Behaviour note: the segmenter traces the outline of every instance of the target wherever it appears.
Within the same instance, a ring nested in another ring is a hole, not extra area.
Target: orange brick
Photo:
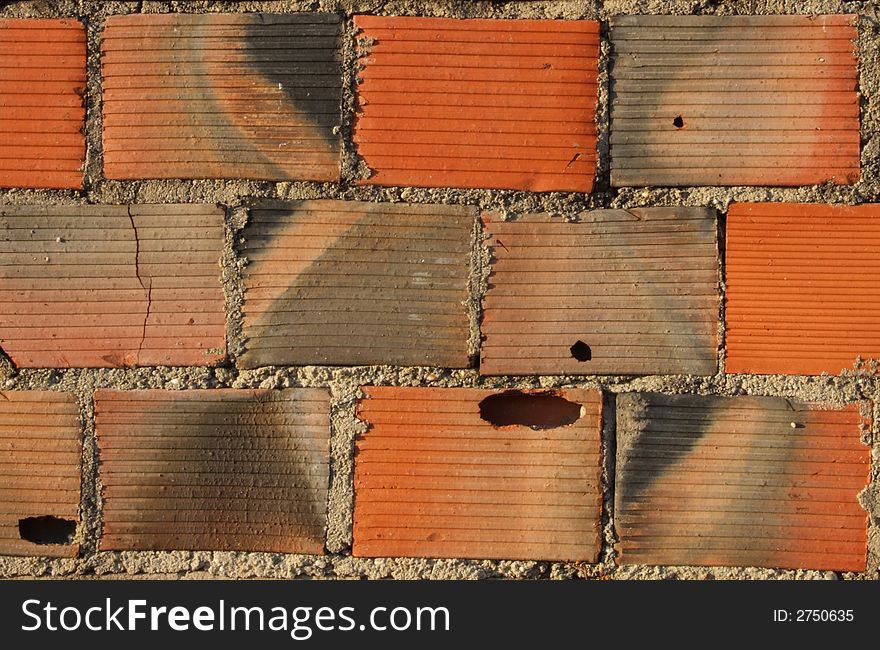
[[[309,200],[292,203],[266,203],[252,210],[244,236],[243,254],[249,259],[244,271],[244,331],[247,349],[239,361],[244,366],[329,364],[338,365],[379,364],[467,367],[469,327],[467,311],[469,265],[475,208],[460,206],[391,204],[325,200]]]
[[[354,136],[358,151],[373,173],[364,183],[388,186],[458,187],[590,192],[596,171],[596,112],[599,39],[599,23],[588,21],[520,20],[463,20],[427,18],[355,16],[355,25],[360,31],[359,53],[364,66],[358,91],[359,110]]]
[[[370,428],[356,443],[354,534],[353,555],[369,557],[396,556],[568,560],[595,562],[600,546],[601,492],[601,394],[595,391],[568,389],[560,391],[501,391],[449,388],[363,387],[366,398],[359,402],[358,415]]]
[[[838,410],[782,398],[744,397],[667,396],[656,394],[626,394],[617,397],[617,460],[614,519],[620,538],[617,548],[622,564],[753,566],[801,569],[865,571],[867,515],[856,498],[870,480],[870,449],[860,442],[860,425],[867,427],[856,404]]]
[[[0,554],[55,557],[76,557],[80,548],[72,539],[79,520],[81,474],[82,434],[79,406],[73,394],[47,391],[7,391],[0,393],[0,446],[3,452],[0,456]]]
[[[825,183],[851,184],[859,179],[860,155],[858,68],[854,41],[857,36],[855,15],[831,16],[617,16],[610,19],[613,50],[611,108],[611,178],[613,186],[672,185],[807,185]]]
[[[100,477],[103,488],[103,532],[99,547],[103,550],[225,550],[323,554],[329,479],[329,395],[327,390],[302,388],[278,391],[221,389],[180,391],[95,391],[96,431],[100,453]]]
[[[102,44],[104,150],[105,174],[111,179],[167,178],[241,178],[278,181],[303,180],[332,181],[340,179],[341,148],[338,132],[341,120],[340,18],[334,14],[304,13],[300,14],[169,14],[114,16],[107,19]]]
[[[575,223],[546,215],[524,215],[509,222],[489,213],[483,215],[492,261],[489,287],[484,298],[480,373],[488,375],[511,374],[714,374],[717,370],[717,341],[720,269],[717,254],[715,213],[708,209],[678,207],[582,212]]]
[[[0,206],[0,345],[18,367],[111,367],[165,365],[213,365],[226,359],[225,307],[219,265],[224,239],[223,211],[215,206],[184,205],[76,206]]]
[[[58,20],[0,19],[0,174],[0,187],[51,188],[82,189],[85,142],[83,132],[85,116],[84,98],[86,83],[86,38],[84,26],[73,20]]]
[[[728,213],[726,263],[726,371],[733,373],[788,374],[816,375],[825,372],[836,374],[853,367],[857,358],[880,360],[880,287],[876,279],[876,255],[880,238],[880,205],[842,206],[770,203],[731,205]]]

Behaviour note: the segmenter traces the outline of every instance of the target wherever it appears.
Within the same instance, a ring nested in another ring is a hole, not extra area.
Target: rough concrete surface
[[[0,3],[0,17],[76,17],[86,22],[88,32],[87,146],[85,191],[0,190],[0,204],[91,203],[219,203],[227,208],[227,232],[222,274],[227,299],[230,363],[219,368],[181,368],[18,370],[0,354],[0,389],[9,390],[43,389],[75,392],[85,421],[83,457],[81,556],[75,559],[0,558],[1,577],[148,578],[438,578],[789,579],[879,579],[880,570],[880,443],[877,402],[880,398],[880,381],[870,364],[836,376],[811,377],[726,375],[720,372],[712,377],[665,376],[633,377],[479,377],[476,371],[415,367],[322,367],[238,369],[234,361],[241,348],[242,259],[236,247],[251,198],[288,199],[325,198],[467,204],[511,216],[533,211],[570,217],[585,209],[683,205],[713,207],[721,212],[719,232],[723,233],[723,212],[731,201],[768,201],[858,203],[880,200],[880,6],[875,2],[767,0],[716,1],[708,0],[481,1],[351,0],[208,2],[25,1]],[[598,19],[624,13],[736,14],[809,13],[859,13],[862,162],[861,180],[853,186],[826,185],[785,189],[768,187],[632,188],[611,191],[608,181],[608,78],[610,47],[604,22],[600,59],[598,129],[599,167],[592,195],[575,193],[361,187],[353,186],[360,165],[351,138],[356,68],[351,13],[460,17]],[[674,394],[782,396],[839,405],[864,400],[874,401],[873,430],[865,442],[873,445],[872,483],[859,498],[869,515],[867,572],[849,574],[745,568],[665,567],[617,567],[614,562],[614,394],[628,391],[653,391]],[[599,388],[606,392],[603,439],[604,543],[599,564],[389,558],[368,560],[351,558],[354,438],[366,428],[355,416],[356,401],[364,384],[418,386]],[[343,128],[344,165],[341,183],[226,181],[108,181],[102,177],[100,39],[103,18],[114,13],[161,12],[254,12],[327,11],[345,14]],[[331,478],[326,556],[220,552],[96,552],[102,516],[92,395],[95,388],[277,388],[300,386],[331,389]],[[482,293],[486,289],[488,252],[475,225],[474,245],[480,252],[470,283]],[[475,297],[470,304],[478,321],[480,304]],[[724,368],[723,350],[719,350],[719,367]]]

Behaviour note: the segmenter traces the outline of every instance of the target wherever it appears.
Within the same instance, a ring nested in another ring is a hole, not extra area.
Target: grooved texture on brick
[[[600,478],[601,393],[574,389],[555,393],[574,405],[576,422],[542,430],[514,423],[499,427],[481,418],[481,401],[502,391],[450,388],[364,387],[365,398],[358,403],[358,415],[370,429],[357,440],[355,464],[354,556],[394,556],[569,560],[595,562],[600,546],[601,493]],[[523,406],[521,392],[514,391],[514,405],[500,404],[501,413],[536,413],[529,403]],[[547,396],[551,393],[535,391],[531,394]]]
[[[365,203],[328,200],[309,200],[292,203],[265,204],[252,210],[241,250],[249,262],[243,271],[245,290],[243,310],[246,351],[239,360],[243,366],[324,364],[343,365],[382,364],[465,367],[469,364],[468,353],[469,324],[466,307],[472,233],[476,217],[474,208],[459,206]]]
[[[832,570],[865,571],[867,515],[856,498],[870,480],[870,449],[860,442],[860,425],[865,426],[857,404],[837,409],[772,397],[743,397],[667,396],[656,394],[626,394],[617,397],[617,473],[615,493],[615,523],[621,540],[617,546],[621,564],[754,566]]]
[[[720,278],[714,212],[703,208],[639,208],[628,210],[603,210],[581,213],[576,223],[533,213],[508,222],[491,213],[482,214],[492,260],[489,287],[484,297],[480,372],[487,375],[570,374],[714,374],[717,369],[717,339]]]
[[[0,456],[0,554],[11,555],[58,557],[75,557],[78,553],[78,543],[36,543],[22,539],[19,528],[21,519],[53,517],[79,523],[81,449],[81,428],[79,407],[73,394],[47,391],[8,391],[0,393],[0,446],[4,452]]]
[[[168,178],[240,178],[281,181],[300,180],[333,181],[340,177],[341,149],[338,131],[341,121],[340,18],[334,14],[304,13],[285,15],[261,14],[221,14],[199,15],[175,14],[115,16],[108,18],[102,41],[105,172],[110,179]]]
[[[329,392],[323,389],[298,388],[278,391],[225,389],[178,391],[95,391],[96,432],[100,454],[100,477],[103,488],[103,533],[100,544],[101,550],[198,550],[253,551],[323,554],[329,475]]]
[[[731,205],[728,212],[726,242],[726,371],[736,373],[820,375],[824,371],[835,375],[856,365],[857,358],[880,360],[880,286],[877,282],[877,244],[880,240],[880,205],[840,206],[774,203]]]
[[[169,365],[213,365],[225,359],[225,306],[219,264],[224,242],[223,211],[215,206],[183,205],[142,205],[120,206],[73,205],[67,206],[0,206],[0,345],[18,367],[111,367]]]
[[[372,175],[362,182],[379,185],[515,189],[539,191],[591,191],[596,170],[596,125],[599,24],[592,21],[514,20],[462,20],[431,18],[355,16],[354,23],[359,32],[358,54],[364,67],[357,90],[360,109],[353,138]]]
[[[86,84],[86,36],[84,26],[73,20],[0,19],[0,156],[0,187],[77,189],[83,186],[83,165],[85,157],[85,141],[83,133],[85,114],[83,95]]]
[[[851,184],[859,180],[860,144],[855,15],[829,16],[618,16],[610,18],[613,53],[611,76],[611,180],[613,186],[670,185],[807,185],[823,183]]]

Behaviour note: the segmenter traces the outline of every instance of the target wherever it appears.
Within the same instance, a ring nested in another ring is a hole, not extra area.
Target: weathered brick
[[[75,20],[0,19],[0,156],[0,187],[49,188],[66,188],[77,189],[83,186],[83,166],[85,155],[85,140],[82,132],[85,118],[84,97],[86,82],[86,38],[84,26]]]
[[[601,394],[596,391],[569,389],[558,391],[502,391],[450,388],[363,387],[366,398],[359,401],[358,414],[370,429],[357,440],[355,466],[354,556],[390,556],[443,557],[595,561],[600,547],[601,494],[600,475]]]
[[[483,215],[492,261],[489,287],[483,301],[481,374],[714,374],[716,370],[720,271],[718,262],[714,211],[701,208],[639,208],[627,210],[600,210],[580,214],[576,223],[544,215],[525,215],[508,222],[489,212]]]
[[[354,22],[359,31],[359,54],[364,67],[357,91],[360,110],[353,135],[359,152],[373,173],[364,183],[380,185],[517,189],[540,191],[591,191],[596,170],[596,113],[599,36],[598,22],[588,21],[522,20],[459,20],[432,18],[355,16]]]
[[[339,179],[341,106],[340,19],[335,14],[306,13],[298,14],[169,14],[114,16],[107,19],[102,44],[105,173],[109,179],[166,178],[242,178],[279,181],[300,180],[334,181]]]
[[[225,310],[219,265],[224,239],[223,211],[215,206],[183,205],[146,205],[116,206],[74,205],[66,206],[0,206],[0,345],[18,367],[105,367],[171,365],[212,365],[226,359]]]
[[[104,550],[232,550],[323,554],[329,474],[329,395],[327,390],[300,388],[279,391],[222,389],[179,391],[97,391],[95,396],[96,432],[100,453],[99,473],[103,490],[103,532],[99,547]]]
[[[59,557],[76,557],[79,547],[73,538],[79,521],[82,439],[80,410],[73,394],[47,391],[0,391],[0,544],[0,554]]]
[[[856,498],[870,480],[870,449],[860,442],[860,425],[869,426],[863,419],[858,404],[839,409],[774,397],[744,397],[668,396],[656,394],[626,394],[617,397],[617,459],[614,520],[621,540],[617,546],[622,564],[697,565],[728,565],[835,570],[865,571],[867,515]]]
[[[858,358],[880,360],[880,329],[876,324],[880,314],[880,286],[877,282],[876,242],[880,241],[880,205],[842,206],[773,203],[751,204],[731,204],[728,214],[726,244],[726,371],[733,373],[791,374],[815,375],[825,372],[836,374],[855,365]]]
[[[611,108],[611,179],[614,186],[669,185],[810,185],[829,181],[844,185],[858,181],[860,165],[860,138],[855,15],[793,16],[616,16],[610,19],[613,50]]]
[[[466,306],[471,240],[476,214],[473,208],[458,206],[369,203],[311,199],[294,203],[267,203],[251,212],[242,251],[249,261],[244,270],[244,333],[247,341],[241,364],[248,368],[269,365],[331,364],[336,365],[383,364],[467,367],[469,326]]]

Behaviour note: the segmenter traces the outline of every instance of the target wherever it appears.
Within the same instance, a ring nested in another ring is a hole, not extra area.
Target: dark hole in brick
[[[683,128],[684,124],[684,121],[681,115],[677,115],[673,120],[673,125],[677,128]]]
[[[576,343],[571,346],[570,351],[572,357],[581,362],[592,360],[592,352],[590,346],[579,339]]]
[[[76,522],[52,516],[42,516],[20,519],[18,525],[20,538],[38,545],[53,544],[68,544],[72,543],[76,528]]]
[[[480,402],[479,407],[481,418],[497,427],[516,425],[528,426],[534,429],[549,429],[572,424],[581,417],[581,405],[550,392],[532,393],[514,390],[488,396]]]

